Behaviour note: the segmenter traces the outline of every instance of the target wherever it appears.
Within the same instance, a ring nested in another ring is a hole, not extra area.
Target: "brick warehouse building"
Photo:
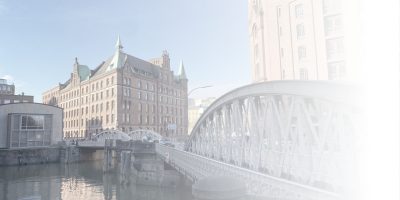
[[[177,75],[170,69],[170,60],[168,52],[164,51],[161,57],[146,61],[130,55],[124,52],[119,37],[114,55],[102,63],[94,70],[90,70],[88,66],[81,65],[76,58],[70,79],[63,83],[43,93],[43,103],[58,106],[64,109],[63,129],[64,137],[71,138],[80,138],[89,136],[107,129],[116,129],[127,132],[139,129],[147,129],[156,131],[166,136],[178,139],[186,138],[188,129],[187,114],[188,103],[187,94],[187,80],[182,61]]]

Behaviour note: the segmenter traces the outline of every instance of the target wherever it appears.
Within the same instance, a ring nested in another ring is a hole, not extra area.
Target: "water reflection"
[[[103,175],[101,162],[90,162],[88,163],[83,163],[67,165],[59,164],[39,165],[6,167],[0,167],[0,200],[40,200],[78,200],[82,199],[107,200],[185,200],[191,200],[190,188],[180,183],[175,187],[159,187],[142,185],[138,184],[120,185],[116,173],[106,174]]]

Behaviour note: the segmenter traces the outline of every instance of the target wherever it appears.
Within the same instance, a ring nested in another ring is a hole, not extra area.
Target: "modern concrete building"
[[[5,148],[9,149],[22,148],[45,147],[57,144],[58,142],[62,140],[62,109],[58,107],[34,103],[14,103],[10,104],[4,104],[0,105],[0,148]]]
[[[353,79],[357,70],[356,63],[352,63],[356,56],[357,48],[356,42],[358,38],[356,34],[357,26],[356,6],[350,4],[355,2],[341,3],[340,0],[248,0],[248,9],[249,31],[251,51],[252,77],[254,82],[277,80],[346,80]]]
[[[34,101],[34,97],[25,95],[23,93],[20,95],[15,95],[15,86],[6,82],[8,81],[4,79],[0,79],[0,104],[16,103],[25,102],[32,102]]]
[[[189,99],[188,118],[189,123],[188,127],[189,133],[188,131],[189,135],[196,124],[197,122],[197,121],[203,113],[207,108],[209,106],[217,99],[214,97],[208,97],[210,98],[200,99]]]
[[[168,52],[164,51],[161,57],[146,61],[130,55],[124,52],[121,43],[118,37],[115,54],[91,71],[87,65],[81,65],[76,58],[73,67],[73,71],[69,80],[43,93],[43,103],[60,106],[64,109],[64,137],[87,137],[108,129],[116,129],[127,132],[139,129],[150,129],[169,137],[182,138],[187,136],[187,80],[183,64],[180,65],[179,73],[175,76],[170,67],[170,60]]]

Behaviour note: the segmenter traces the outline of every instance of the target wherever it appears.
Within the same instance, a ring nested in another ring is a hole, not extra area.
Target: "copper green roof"
[[[80,81],[88,80],[90,76],[90,70],[88,66],[84,65],[78,65],[78,74],[80,78]]]

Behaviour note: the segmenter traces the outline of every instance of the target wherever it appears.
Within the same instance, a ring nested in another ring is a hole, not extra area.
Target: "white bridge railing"
[[[104,148],[105,144],[105,141],[103,140],[97,140],[99,141],[91,140],[84,140],[80,141],[77,141],[77,146],[82,147],[99,147]]]
[[[207,177],[215,175],[224,175],[239,178],[246,182],[247,190],[250,195],[265,197],[276,199],[281,199],[300,200],[304,199],[311,200],[317,200],[321,199],[326,200],[334,200],[343,199],[335,193],[330,192],[282,179],[267,175],[261,173],[236,166],[201,156],[188,152],[176,149],[160,144],[156,144],[156,151],[163,159],[181,173],[193,181],[195,181]]]

